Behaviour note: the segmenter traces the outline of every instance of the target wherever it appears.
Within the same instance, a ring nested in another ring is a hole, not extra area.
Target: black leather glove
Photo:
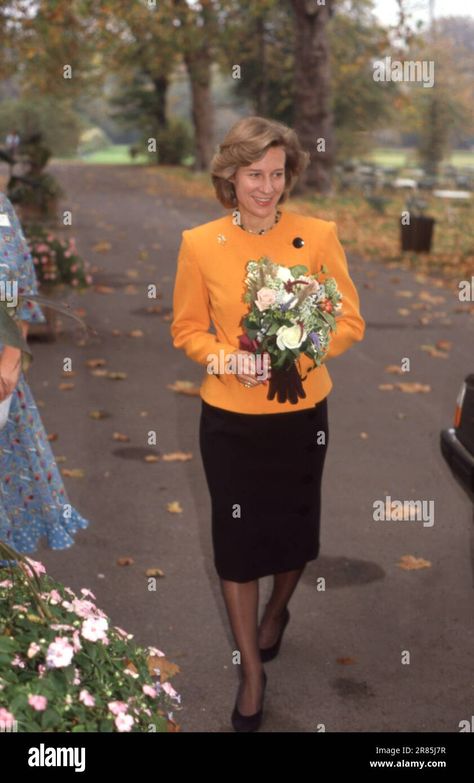
[[[299,398],[306,398],[306,394],[295,362],[287,369],[276,369],[272,368],[267,397],[268,400],[273,400],[276,394],[279,403],[283,403],[288,400],[292,404],[297,404]]]

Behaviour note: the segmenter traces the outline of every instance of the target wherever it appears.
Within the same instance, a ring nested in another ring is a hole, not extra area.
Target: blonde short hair
[[[236,208],[237,202],[234,186],[229,180],[241,166],[247,166],[263,157],[269,148],[279,146],[285,150],[285,188],[278,203],[283,203],[301,174],[309,165],[310,153],[303,151],[296,133],[286,125],[277,121],[257,116],[250,116],[237,121],[227,133],[223,141],[219,146],[211,162],[210,172],[217,198],[225,208]]]

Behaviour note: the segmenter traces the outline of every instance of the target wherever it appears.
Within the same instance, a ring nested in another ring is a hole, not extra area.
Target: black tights
[[[240,691],[238,707],[242,714],[252,714],[260,708],[262,689],[262,664],[260,657],[258,639],[258,619],[259,579],[242,583],[221,579],[221,586],[237,651],[239,651],[243,682]],[[261,626],[274,623],[280,620],[304,570],[305,566],[300,569],[273,575],[274,583],[272,593],[264,611]]]

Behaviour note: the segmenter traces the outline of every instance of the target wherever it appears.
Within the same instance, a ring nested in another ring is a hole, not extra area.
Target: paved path
[[[350,270],[359,291],[367,329],[365,341],[329,364],[334,386],[329,402],[330,440],[323,487],[322,556],[308,566],[291,603],[292,617],[279,658],[265,666],[269,677],[263,731],[313,732],[323,723],[328,731],[458,731],[459,720],[470,719],[473,707],[472,648],[473,566],[472,507],[448,472],[439,450],[439,430],[450,424],[459,383],[473,369],[474,317],[457,311],[457,298],[432,284],[417,282],[413,273],[350,258]],[[97,281],[114,289],[108,296],[92,291],[76,299],[99,336],[80,347],[71,321],[56,344],[32,343],[36,359],[28,376],[49,433],[58,433],[54,454],[68,457],[61,467],[85,469],[84,479],[66,479],[71,500],[92,523],[69,551],[38,553],[52,575],[75,588],[88,587],[96,593],[98,604],[142,643],[158,645],[182,670],[171,682],[183,696],[184,711],[175,715],[185,731],[228,732],[238,682],[230,659],[233,646],[212,558],[210,531],[210,504],[198,447],[199,398],[176,394],[165,387],[177,379],[199,382],[202,369],[172,347],[168,322],[159,315],[144,314],[146,285],[155,282],[162,287],[164,308],[170,308],[180,231],[222,215],[218,203],[181,196],[154,173],[138,167],[57,165],[55,169],[68,195],[63,208],[73,208],[74,230],[80,251],[98,266]],[[414,521],[372,521],[373,501],[387,498],[434,500],[435,522],[433,528]],[[431,384],[430,395],[378,390],[379,384],[401,380]],[[129,374],[123,381],[92,376],[84,364],[87,358],[106,358],[108,369]],[[192,451],[192,461],[144,463],[144,453]],[[59,391],[63,357],[71,355],[76,372],[74,391]],[[409,554],[432,561],[432,568],[404,572],[396,565],[401,556]],[[418,347],[442,339],[454,343],[447,359],[434,358]],[[383,371],[388,364],[399,364],[403,357],[411,358],[411,374],[399,378]],[[166,574],[150,593],[145,569],[158,566]],[[179,499],[184,513],[170,515],[165,504]],[[101,254],[91,250],[99,241],[111,242],[111,251]],[[105,409],[111,417],[94,422],[88,411]],[[446,299],[436,305],[418,297],[422,291]],[[157,430],[158,447],[147,447],[147,431]],[[272,583],[269,578],[261,580],[262,607]],[[131,436],[128,444],[112,440],[116,430]],[[134,565],[118,567],[116,559],[131,556]],[[410,651],[411,664],[401,665],[402,651]],[[415,292],[412,298],[395,296],[397,289]],[[428,310],[411,310],[414,301],[426,303]],[[142,339],[126,335],[137,328],[145,332]],[[317,590],[319,577],[326,577],[326,591]],[[410,308],[409,317],[399,314],[398,308]],[[419,316],[433,318],[421,326]]]

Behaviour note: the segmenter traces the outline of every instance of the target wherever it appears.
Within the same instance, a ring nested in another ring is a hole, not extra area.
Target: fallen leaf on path
[[[58,386],[59,390],[64,391],[71,390],[75,388],[75,384],[73,383],[60,383]]]
[[[110,287],[102,285],[95,285],[94,288],[95,292],[102,294],[109,294],[114,293],[114,289]]]
[[[138,290],[136,286],[134,285],[127,285],[124,289],[124,293],[128,295],[134,295],[138,294]]]
[[[116,564],[120,566],[128,566],[134,563],[134,562],[133,558],[129,557],[122,557],[117,559]]]
[[[186,461],[192,459],[192,452],[186,452],[188,453],[178,451],[178,452],[163,454],[162,457],[163,461]]]
[[[160,457],[157,455],[147,455],[144,457],[144,461],[148,463],[155,463],[160,461]]]
[[[105,418],[107,418],[111,415],[106,412],[107,411],[99,410],[94,410],[89,412],[89,415],[92,419],[97,420]]]
[[[171,513],[181,513],[183,510],[181,506],[179,501],[173,501],[167,504],[167,510]]]
[[[96,368],[98,369],[91,370],[90,374],[96,377],[104,377],[107,375],[108,371],[106,369],[100,368]]]
[[[173,316],[172,312],[167,314],[163,315],[162,320],[167,321],[171,321]]]
[[[445,296],[435,296],[426,291],[423,291],[418,294],[419,298],[423,300],[432,304],[437,304],[441,303],[445,301]]]
[[[440,340],[436,342],[436,348],[437,348],[444,351],[449,351],[452,347],[452,342],[448,340]]]
[[[74,371],[63,371],[61,377],[65,378],[69,378],[74,377],[78,374]]]
[[[117,380],[125,379],[128,377],[127,373],[123,372],[113,371],[107,371],[106,376],[106,377],[110,379]]]
[[[199,396],[199,387],[195,386],[194,382],[188,381],[176,381],[172,384],[168,384],[167,387],[168,388],[179,393],[195,396]]]
[[[410,315],[410,310],[405,308],[399,308],[398,311],[399,314],[403,316],[407,316]]]
[[[107,360],[102,358],[93,358],[85,360],[85,365],[88,367],[95,368],[104,366],[107,362]]]
[[[54,458],[57,464],[58,463],[62,463],[66,461],[67,461],[67,457],[63,456],[55,456]]]
[[[155,676],[155,669],[158,669],[160,673],[160,682],[163,683],[167,680],[172,677],[180,671],[180,667],[177,665],[167,660],[165,656],[156,656],[150,655],[147,660],[148,670],[151,676]]]
[[[435,348],[435,346],[431,345],[427,344],[429,345],[422,345],[420,346],[421,350],[422,350],[430,354],[432,357],[437,358],[444,358],[444,359],[448,358],[448,354],[446,352],[440,351]]]
[[[161,569],[157,568],[149,568],[145,571],[145,575],[149,577],[156,577],[156,576],[160,577],[164,577],[165,575],[163,571]]]
[[[133,269],[130,269],[126,270],[126,275],[130,278],[137,278],[139,273],[138,270]]]
[[[379,384],[378,389],[384,391],[394,390],[395,388],[396,387],[392,384]]]
[[[417,558],[411,555],[405,555],[401,557],[400,561],[397,565],[404,570],[414,570],[431,567],[431,562],[426,560],[422,558]]]
[[[62,475],[73,478],[83,478],[85,474],[83,469],[67,469],[65,468],[61,470]]]
[[[130,437],[125,434],[119,433],[120,432],[117,432],[113,433],[113,440],[121,442],[128,442],[130,441]]]
[[[431,386],[427,384],[423,384],[416,382],[400,382],[396,384],[396,387],[405,393],[429,393],[431,390]]]
[[[144,337],[144,333],[142,330],[138,329],[134,330],[133,330],[127,334],[132,337],[137,338],[139,338]]]
[[[117,329],[113,329],[111,332],[112,335],[115,336],[121,336],[122,334],[122,332],[121,331]]]
[[[368,439],[368,433],[364,432],[361,432],[360,434],[360,438],[363,439]]]
[[[55,441],[58,439],[58,435],[57,433],[54,433],[47,435],[47,440],[51,442]]]
[[[351,665],[355,663],[356,663],[356,659],[349,657],[342,657],[336,659],[336,662],[341,665]]]
[[[385,372],[391,373],[394,374],[405,374],[402,368],[398,365],[389,365],[385,367]]]
[[[401,297],[409,298],[414,296],[414,292],[410,290],[399,290],[395,292],[395,295]]]
[[[100,253],[105,253],[111,250],[112,246],[110,242],[106,241],[100,241],[92,247],[92,251]]]

